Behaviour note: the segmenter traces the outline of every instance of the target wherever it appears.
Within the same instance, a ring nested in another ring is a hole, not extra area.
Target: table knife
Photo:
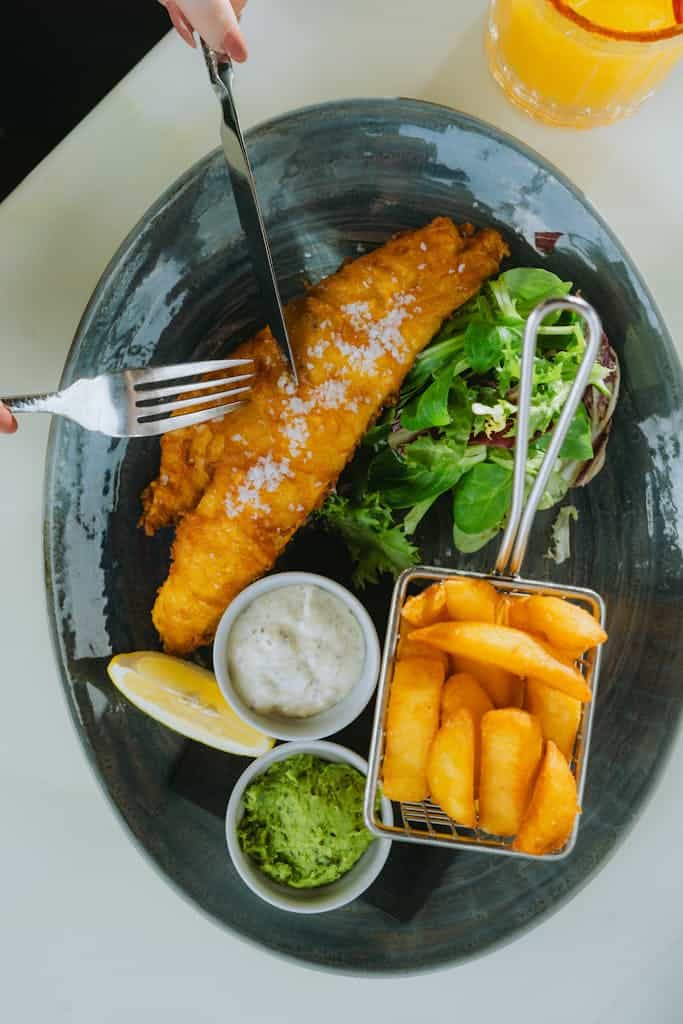
[[[221,105],[222,112],[221,133],[222,146],[230,177],[239,218],[246,240],[269,327],[286,360],[295,383],[298,383],[293,354],[286,326],[270,248],[256,190],[255,182],[237,112],[232,89],[233,71],[232,62],[226,57],[215,52],[202,41],[202,48],[212,85]]]

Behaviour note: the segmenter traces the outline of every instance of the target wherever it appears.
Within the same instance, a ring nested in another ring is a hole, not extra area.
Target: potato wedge
[[[483,663],[462,655],[456,655],[450,658],[457,673],[463,673],[473,676],[486,691],[495,706],[500,707],[521,706],[523,686],[522,680],[504,669],[494,665]]]
[[[430,748],[439,725],[440,695],[444,677],[443,668],[436,659],[411,658],[396,662],[388,704],[386,745],[382,770],[384,794],[390,799],[400,801],[420,801],[427,798],[429,791],[427,779],[427,761]]]
[[[481,771],[479,787],[479,824],[481,829],[494,835],[509,836],[517,833],[530,798],[532,785],[543,753],[543,741],[539,721],[527,712],[511,708],[491,710],[483,717],[481,727]]]
[[[450,677],[443,686],[441,694],[441,722],[443,727],[453,720],[461,708],[466,708],[471,714],[475,726],[474,787],[476,796],[478,792],[480,768],[481,732],[480,728],[482,716],[495,707],[486,691],[476,680],[473,676],[463,673],[458,673]]]
[[[447,679],[441,691],[441,723],[445,724],[463,707],[467,708],[471,713],[477,729],[484,714],[493,709],[494,705],[485,689],[472,675],[465,673],[457,673]]]
[[[509,612],[509,624],[514,627],[538,634],[552,646],[573,659],[579,658],[588,650],[604,642],[607,638],[606,632],[587,610],[567,600],[552,596],[536,595],[525,599],[514,601]]]
[[[396,655],[397,660],[401,660],[409,658],[421,658],[436,659],[443,665],[444,675],[448,674],[449,668],[449,659],[446,653],[431,646],[412,639],[410,628],[408,624],[402,624]]]
[[[408,598],[404,604],[401,612],[402,618],[416,628],[424,627],[445,619],[447,615],[446,600],[446,594],[443,583],[435,583],[420,593]]]
[[[525,705],[527,710],[538,718],[544,738],[553,741],[566,759],[571,760],[582,711],[582,703],[556,689],[551,688],[535,679],[527,679]]]
[[[448,618],[455,621],[464,621],[495,622],[499,601],[499,596],[494,586],[485,580],[470,578],[453,578],[444,581],[444,585]]]
[[[470,622],[448,622],[435,624],[415,631],[414,639],[427,643],[454,655],[463,655],[481,663],[495,665],[519,676],[531,676],[582,701],[591,701],[591,692],[580,672],[575,668],[560,661],[543,643],[518,629],[494,624]]]
[[[498,605],[496,611],[495,623],[502,625],[510,625],[509,618],[510,607],[515,599],[505,594],[499,594]]]
[[[507,625],[527,632],[531,632],[531,628],[529,623],[527,606],[529,600],[529,596],[517,596],[510,597],[507,612]]]
[[[513,844],[513,849],[525,853],[540,855],[560,850],[570,837],[577,813],[581,810],[578,803],[576,781],[563,755],[552,740],[548,740],[533,794]]]
[[[476,816],[474,798],[475,746],[475,726],[472,714],[468,708],[461,706],[450,720],[439,729],[430,748],[427,766],[427,776],[431,799],[454,820],[468,828],[475,828]]]

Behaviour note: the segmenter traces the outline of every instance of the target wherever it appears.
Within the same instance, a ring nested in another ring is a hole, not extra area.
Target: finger
[[[238,17],[232,4],[227,0],[178,0],[178,6],[189,22],[212,49],[226,53],[237,62],[243,62],[248,56],[246,44],[238,22]],[[240,11],[245,6],[241,4]]]
[[[171,19],[173,25],[180,36],[191,47],[195,48],[195,42],[193,34],[192,26],[178,6],[173,0],[159,0],[165,6]]]
[[[0,404],[0,433],[10,434],[15,432],[17,429],[17,422],[14,417],[4,405]]]

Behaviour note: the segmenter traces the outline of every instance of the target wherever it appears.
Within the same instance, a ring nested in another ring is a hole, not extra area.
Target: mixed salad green
[[[451,318],[417,359],[402,388],[397,401],[366,434],[355,458],[317,516],[345,540],[355,565],[354,581],[358,587],[376,581],[384,571],[395,575],[420,559],[412,538],[418,524],[441,495],[451,495],[454,545],[462,552],[474,552],[491,540],[505,523],[511,494],[514,439],[523,334],[527,316],[540,301],[569,294],[572,284],[541,268],[520,268],[507,271],[489,283]],[[614,352],[604,337],[584,398],[572,423],[539,508],[550,508],[562,500],[570,487],[587,483],[603,465],[607,440],[619,389],[619,365]],[[527,476],[530,483],[538,471],[554,424],[569,392],[586,345],[581,320],[573,314],[560,313],[547,317],[540,331],[534,369]],[[557,531],[552,542],[556,559],[567,550],[567,539]],[[568,534],[570,513],[557,522]]]

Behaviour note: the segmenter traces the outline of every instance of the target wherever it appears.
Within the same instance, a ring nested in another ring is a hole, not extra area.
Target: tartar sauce
[[[336,595],[316,585],[294,584],[273,589],[256,598],[236,619],[228,638],[228,667],[233,683],[249,706],[263,714],[277,713],[292,717],[308,717],[330,708],[344,698],[360,678],[365,660],[365,643],[361,627],[353,614]]]

